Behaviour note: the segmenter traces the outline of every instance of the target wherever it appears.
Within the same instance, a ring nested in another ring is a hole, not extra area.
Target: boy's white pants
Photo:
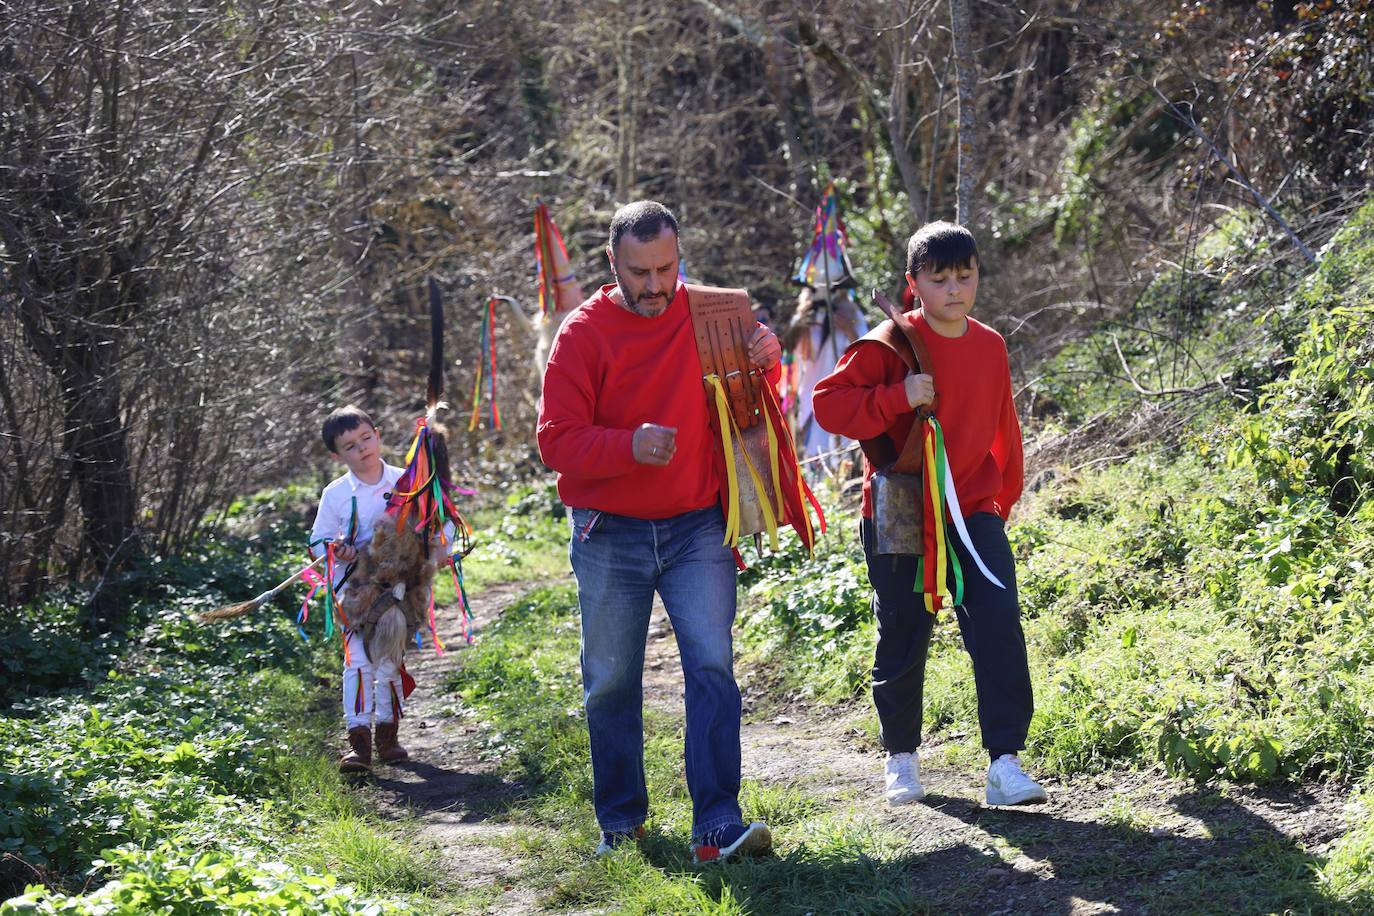
[[[362,637],[351,629],[346,635],[347,648],[343,679],[343,707],[347,729],[362,726],[372,727],[374,722],[383,723],[395,721],[403,689],[400,674],[394,663],[388,660],[374,666],[368,658]]]

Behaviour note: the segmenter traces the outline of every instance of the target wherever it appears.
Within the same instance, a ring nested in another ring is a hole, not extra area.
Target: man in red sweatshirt
[[[595,811],[602,834],[598,855],[642,835],[649,808],[643,765],[642,674],[646,635],[655,590],[661,596],[677,637],[685,681],[685,765],[693,809],[692,847],[697,863],[768,850],[772,838],[765,823],[744,824],[739,806],[741,698],[733,673],[732,625],[736,610],[735,560],[725,541],[713,434],[685,287],[678,283],[678,227],[674,214],[657,202],[645,201],[622,207],[612,219],[607,253],[614,278],[568,317],[555,340],[544,379],[537,434],[542,461],[557,473],[557,487],[571,519],[570,558],[578,585],[582,627],[581,664],[593,770]],[[749,360],[777,384],[781,347],[774,333],[758,325],[749,340]]]
[[[976,241],[965,227],[939,221],[925,226],[909,239],[906,280],[920,307],[897,317],[915,328],[931,362],[913,374],[898,352],[883,343],[884,327],[851,345],[832,374],[816,385],[813,402],[816,420],[828,431],[859,440],[887,436],[899,453],[920,407],[935,403],[934,415],[943,429],[949,468],[975,558],[961,539],[949,538],[963,572],[964,596],[956,614],[973,666],[982,741],[990,756],[986,795],[989,805],[1026,804],[1046,801],[1045,791],[1022,771],[1016,752],[1024,748],[1033,709],[1032,690],[1016,592],[1014,561],[1003,527],[1023,485],[1022,440],[1012,397],[1006,346],[1000,334],[968,316],[977,296],[979,269]],[[866,456],[861,528],[878,630],[872,689],[886,751],[886,798],[891,805],[906,804],[923,798],[917,752],[921,736],[924,670],[934,618],[923,603],[915,556],[876,553],[871,482],[874,468]],[[1004,588],[994,583],[979,568],[978,557]]]

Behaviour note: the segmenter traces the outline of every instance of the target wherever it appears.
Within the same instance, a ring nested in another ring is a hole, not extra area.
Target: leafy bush
[[[869,585],[860,546],[850,532],[857,529],[857,519],[831,506],[826,509],[830,532],[817,540],[814,553],[809,557],[797,538],[787,535],[779,552],[762,555],[739,577],[747,589],[747,598],[739,618],[744,643],[783,671],[789,686],[811,696],[829,699],[849,698],[866,688],[872,661],[874,628]]]
[[[264,861],[260,855],[240,848],[199,854],[173,845],[162,845],[150,850],[128,845],[111,850],[94,865],[121,875],[93,893],[73,897],[34,886],[21,896],[0,904],[0,916],[20,916],[24,914],[69,914],[73,916],[135,916],[151,913],[233,914],[237,916],[276,916],[280,914],[355,914],[373,916],[401,910],[358,898],[348,886],[340,886],[334,877],[291,868],[280,862]]]
[[[289,551],[299,544],[299,527],[292,538],[287,525],[245,539],[207,535],[195,552],[172,557],[150,557],[145,564],[125,575],[117,587],[129,605],[122,627],[114,633],[92,637],[82,631],[81,623],[87,591],[79,586],[51,594],[39,602],[19,608],[0,626],[0,641],[7,645],[8,665],[0,668],[0,710],[25,697],[34,697],[95,684],[116,665],[120,656],[177,620],[182,624],[175,638],[186,638],[199,629],[203,635],[190,641],[198,647],[208,633],[191,620],[190,614],[260,592],[263,584],[281,579],[295,567]],[[242,622],[213,632],[236,642],[237,648],[245,648],[259,639],[261,628]],[[280,644],[263,648],[269,655],[281,648]]]
[[[1328,245],[1318,269],[1301,284],[1273,329],[1292,356],[1288,373],[1266,384],[1254,405],[1187,440],[1176,454],[1145,454],[1118,467],[1096,470],[1032,498],[1014,534],[1021,559],[1021,593],[1042,690],[1032,747],[1063,770],[1090,768],[1110,760],[1159,761],[1175,772],[1265,782],[1315,771],[1357,776],[1374,762],[1374,711],[1366,701],[1374,687],[1374,638],[1367,621],[1374,594],[1374,508],[1369,457],[1374,440],[1374,295],[1367,279],[1374,264],[1374,204],[1369,204]]]
[[[146,843],[204,830],[206,825],[230,818],[241,832],[253,829],[252,803],[275,787],[274,756],[289,751],[289,735],[279,724],[287,715],[287,704],[305,702],[299,691],[284,693],[282,679],[270,671],[246,675],[235,667],[195,665],[182,660],[163,659],[156,670],[127,675],[115,672],[87,697],[65,697],[34,701],[18,710],[29,718],[7,720],[7,742],[0,754],[0,766],[7,774],[0,796],[0,849],[18,854],[32,866],[65,875],[80,872],[106,848],[126,842]]]
[[[1374,8],[1370,0],[1319,1],[1284,4],[1261,2],[1257,7],[1284,11],[1273,16],[1278,27],[1266,38],[1238,43],[1227,80],[1259,109],[1249,116],[1253,123],[1266,123],[1271,134],[1281,141],[1272,162],[1264,163],[1274,175],[1290,172],[1297,161],[1304,179],[1317,187],[1366,187],[1374,170],[1366,128],[1374,108],[1374,82],[1368,24]],[[1199,7],[1198,15],[1211,16],[1206,7]]]
[[[5,740],[0,755],[0,898],[16,892],[37,875],[50,885],[0,906],[3,913],[289,912],[328,913],[383,912],[331,878],[301,867],[337,822],[347,821],[354,845],[384,842],[343,794],[337,770],[302,767],[334,720],[317,707],[317,673],[337,670],[337,646],[299,638],[287,603],[217,625],[200,624],[193,613],[249,595],[298,565],[281,545],[300,542],[300,519],[245,538],[207,538],[195,553],[172,559],[151,559],[130,577],[131,608],[123,631],[88,642],[77,625],[81,596],[76,591],[18,611],[9,625],[19,634],[16,671],[3,674],[13,705],[0,718]],[[368,890],[402,895],[426,890],[433,879],[416,883],[415,855],[391,855],[395,873],[371,874],[365,857],[331,857],[331,864]],[[90,894],[69,897],[59,891],[108,881]]]

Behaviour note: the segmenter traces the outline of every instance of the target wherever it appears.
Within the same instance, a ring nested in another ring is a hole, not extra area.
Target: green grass
[[[131,601],[128,626],[115,636],[87,642],[74,627],[80,594],[17,611],[13,626],[39,620],[17,652],[21,673],[27,659],[74,645],[80,649],[27,684],[0,717],[0,850],[9,854],[0,869],[5,897],[40,879],[48,884],[0,905],[0,913],[36,912],[141,914],[167,907],[169,912],[315,913],[414,912],[442,891],[431,863],[363,809],[338,774],[331,745],[337,729],[336,691],[320,685],[337,674],[337,643],[300,639],[284,604],[219,625],[200,625],[190,614],[242,596],[246,582],[273,581],[295,563],[270,532],[256,541],[206,539],[199,555],[149,564],[126,589]]]
[[[1374,910],[1374,794],[1367,788],[1355,796],[1351,805],[1351,817],[1356,826],[1335,843],[1320,874],[1329,895],[1354,907],[1358,906],[1366,910]]]
[[[433,856],[422,855],[409,841],[410,837],[381,831],[375,819],[360,813],[336,816],[318,823],[308,851],[302,851],[300,862],[320,872],[336,875],[367,895],[389,894],[422,894],[440,890],[440,874]]]
[[[293,842],[291,860],[315,872],[333,875],[365,895],[382,897],[412,895],[435,897],[447,892],[433,853],[414,847],[407,831],[383,823],[368,812],[358,795],[339,777],[336,760],[329,754],[313,753],[291,758],[286,767],[280,798],[307,828]],[[331,735],[334,731],[332,706],[318,727]],[[425,901],[416,899],[409,905],[422,906]]]
[[[543,486],[516,488],[497,505],[478,508],[469,518],[475,532],[475,547],[464,563],[465,585],[470,591],[498,584],[513,582],[551,581],[566,577],[571,572],[567,556],[567,524],[565,512],[551,483]],[[442,603],[453,600],[452,579],[442,579],[436,590],[436,600]]]

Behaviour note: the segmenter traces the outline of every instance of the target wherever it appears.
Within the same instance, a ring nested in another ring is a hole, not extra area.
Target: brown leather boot
[[[372,742],[371,729],[367,726],[357,726],[349,730],[348,735],[350,749],[340,758],[339,769],[341,773],[365,773],[371,771],[372,761]]]
[[[397,735],[398,729],[398,722],[378,722],[376,728],[376,748],[379,759],[385,763],[396,763],[410,759],[408,753],[399,743]]]

